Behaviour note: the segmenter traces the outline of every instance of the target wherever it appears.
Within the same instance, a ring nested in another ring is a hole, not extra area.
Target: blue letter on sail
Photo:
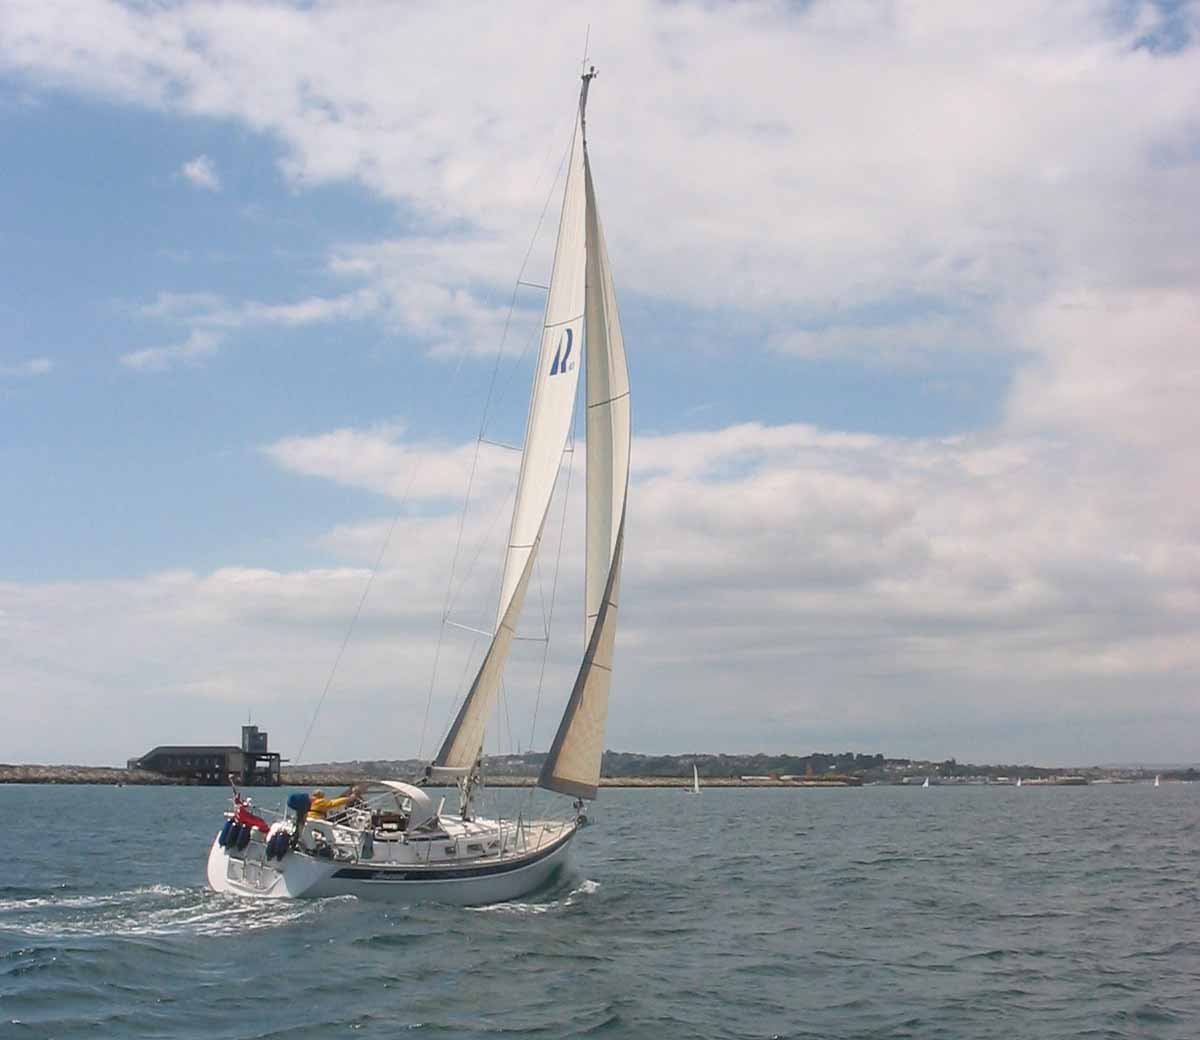
[[[573,331],[568,328],[564,330],[564,335],[560,340],[551,369],[550,374],[552,376],[568,370],[568,361],[571,351],[573,339]]]

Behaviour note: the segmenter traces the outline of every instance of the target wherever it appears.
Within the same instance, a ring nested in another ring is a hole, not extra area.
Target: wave
[[[542,914],[571,907],[585,897],[595,894],[601,886],[598,882],[586,878],[575,888],[570,891],[565,897],[544,902],[531,902],[513,901],[466,908],[471,911],[486,913]]]
[[[45,895],[0,901],[0,930],[38,938],[95,937],[158,937],[176,935],[221,936],[286,926],[324,912],[329,904],[354,900],[352,896],[310,901],[250,901],[213,892],[205,888],[182,888],[159,884],[100,894],[58,897]]]
[[[63,908],[94,908],[115,905],[132,896],[152,894],[157,895],[171,895],[185,890],[163,885],[152,885],[119,892],[92,895],[70,896],[37,895],[24,898],[0,900],[0,913],[11,912],[20,912],[48,907]]]

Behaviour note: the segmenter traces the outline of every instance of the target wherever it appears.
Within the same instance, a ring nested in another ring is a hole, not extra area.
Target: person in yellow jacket
[[[329,815],[361,800],[363,796],[362,788],[358,785],[353,785],[340,795],[328,799],[322,789],[313,790],[308,815],[315,818],[324,819]]]

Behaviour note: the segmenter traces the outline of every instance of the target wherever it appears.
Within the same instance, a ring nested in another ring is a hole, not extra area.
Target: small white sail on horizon
[[[1161,779],[1161,774],[1156,774],[1154,781],[1154,787],[1156,788],[1160,787]]]
[[[697,765],[693,764],[693,784],[691,788],[686,790],[692,794],[700,794],[700,788]]]
[[[930,780],[928,776],[923,779],[922,788],[930,788]]]

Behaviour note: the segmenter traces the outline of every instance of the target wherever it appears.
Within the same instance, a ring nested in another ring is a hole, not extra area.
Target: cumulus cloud
[[[200,155],[182,165],[179,173],[195,187],[209,191],[216,192],[221,189],[221,182],[213,162],[207,155]]]
[[[384,425],[369,430],[341,429],[315,436],[285,438],[264,447],[264,453],[285,469],[390,496],[401,501],[428,499],[449,501],[463,497],[473,470],[476,476],[475,488],[485,499],[512,485],[518,471],[519,456],[496,445],[472,442],[456,446],[405,443],[401,425]]]
[[[162,371],[181,365],[196,366],[216,354],[230,332],[251,328],[269,326],[292,328],[362,318],[378,310],[378,296],[372,289],[360,289],[332,297],[312,296],[286,302],[272,303],[250,300],[234,304],[214,293],[160,293],[155,300],[138,307],[138,313],[159,323],[182,325],[191,329],[184,340],[167,346],[146,348],[124,354],[120,358],[121,365],[140,371]]]
[[[634,4],[611,11],[594,49],[610,57],[592,97],[592,155],[620,282],[655,297],[756,313],[777,344],[807,353],[860,349],[864,336],[814,336],[812,329],[839,325],[846,309],[912,296],[952,303],[966,324],[987,322],[996,303],[1024,305],[1081,273],[1093,284],[1200,282],[1193,244],[1200,233],[1192,85],[1200,74],[1200,47],[1173,45],[1181,28],[1148,3],[1119,18],[1109,6],[1081,1],[1055,4],[1021,3],[985,11],[945,2],[889,8],[821,2],[798,8]],[[55,3],[19,5],[0,30],[0,63],[34,81],[98,92],[132,103],[193,115],[235,119],[284,142],[284,172],[298,185],[352,179],[401,205],[418,232],[413,238],[345,246],[342,259],[377,273],[391,313],[436,344],[445,342],[444,321],[461,321],[462,335],[497,335],[496,307],[520,262],[569,132],[573,61],[528,62],[524,41],[534,36],[575,49],[582,10],[561,4],[396,11],[385,3],[333,4],[305,10],[278,4],[188,4],[135,9],[98,0],[66,15]],[[906,316],[885,351],[931,349]],[[544,274],[550,243],[533,258],[533,274]],[[886,321],[876,319],[873,340],[887,339]],[[778,90],[777,70],[787,69],[788,90]]]
[[[762,336],[728,345],[814,358],[935,365],[939,355],[1008,350],[1015,378],[995,427],[922,440],[756,422],[637,438],[610,744],[648,750],[829,746],[1063,761],[1190,757],[1200,670],[1200,617],[1195,399],[1200,388],[1200,194],[1194,88],[1200,77],[1193,14],[1072,1],[999,5],[630,5],[613,10],[594,51],[611,55],[592,97],[592,156],[619,287],[703,315],[742,314]],[[206,355],[228,329],[371,317],[396,323],[437,351],[496,344],[512,283],[546,202],[573,101],[562,61],[528,62],[524,41],[535,36],[575,53],[580,9],[558,4],[442,10],[362,3],[301,9],[272,4],[74,5],[14,5],[0,28],[0,66],[25,79],[183,115],[236,120],[283,143],[283,171],[295,186],[352,180],[399,206],[409,234],[340,244],[324,262],[346,291],[289,301],[232,303],[214,294],[163,294],[145,314],[196,329],[184,343],[126,356],[131,367],[157,368]],[[276,439],[263,454],[287,473],[378,492],[401,517],[349,516],[318,540],[312,567],[171,573],[120,582],[0,587],[0,638],[8,688],[39,689],[87,719],[112,698],[135,697],[134,735],[151,741],[154,705],[169,703],[201,721],[206,699],[270,705],[292,748],[308,719],[296,691],[316,691],[381,546],[391,538],[318,755],[415,753],[442,611],[486,629],[515,457],[488,453],[463,530],[464,570],[448,583],[460,523],[452,504],[470,475],[476,444],[426,442],[398,424]],[[573,505],[562,554],[546,552],[526,621],[537,632],[549,608],[553,559],[563,563],[558,612],[567,636],[551,661],[545,704],[562,704],[576,657],[580,517]],[[443,668],[435,709],[446,716],[479,645],[466,633]],[[508,681],[512,709],[532,710],[539,658],[526,646]],[[551,243],[537,239],[524,277],[544,283]],[[517,297],[519,319],[533,320],[541,299]],[[18,704],[19,727],[40,724]]]
[[[936,754],[959,749],[1012,755],[1012,726],[1028,726],[1025,757],[1099,757],[1122,744],[1131,681],[1155,710],[1193,727],[1197,710],[1190,692],[1200,674],[1200,558],[1154,471],[1138,481],[1139,448],[1116,470],[1100,457],[1072,456],[1063,481],[1065,444],[1052,430],[916,440],[831,434],[808,426],[750,424],[699,433],[637,438],[611,744],[647,748],[806,746],[837,740]],[[346,562],[315,570],[223,569],[208,575],[169,574],[122,582],[5,588],[3,634],[17,674],[63,696],[77,683],[100,696],[170,697],[200,717],[203,700],[251,702],[274,717],[281,742],[293,746],[386,537],[389,547],[337,685],[339,701],[315,754],[415,754],[460,519],[450,493],[462,490],[469,446],[408,443],[400,429],[343,431],[270,445],[268,456],[291,470],[371,489],[431,505],[390,519],[340,525],[323,536],[321,549]],[[561,554],[555,524],[522,625],[530,636],[542,631],[558,559],[557,633],[541,719],[543,743],[578,656],[581,546],[577,475]],[[465,528],[451,595],[450,619],[474,628],[489,628],[513,471],[482,484]],[[441,725],[483,645],[457,629],[447,638],[433,713]],[[535,696],[538,654],[524,643],[507,682],[511,713],[528,724]],[[1081,713],[1101,731],[1080,748],[1073,742]],[[1187,747],[1162,732],[1160,754],[1184,758]],[[396,731],[367,724],[384,707]],[[419,456],[427,475],[409,483]],[[75,661],[71,674],[52,662]]]
[[[1180,344],[1193,325],[1186,300],[1134,293],[1098,310],[1071,294],[1051,301],[1026,333],[1043,357],[997,429],[937,439],[837,433],[802,424],[746,423],[712,430],[636,437],[611,745],[650,749],[855,746],[1069,762],[1123,757],[1188,758],[1200,667],[1200,553],[1196,548],[1195,461],[1175,431],[1194,432],[1189,392],[1197,370]],[[388,546],[351,652],[323,747],[360,755],[416,753],[441,616],[478,630],[490,627],[515,467],[509,452],[483,458],[460,540],[456,499],[466,488],[474,444],[422,443],[398,425],[283,439],[263,448],[268,458],[293,473],[377,492],[393,501],[381,518],[339,523],[314,548],[339,564],[289,573],[241,569],[127,582],[10,590],[4,615],[16,657],[81,660],[56,612],[91,602],[95,651],[144,660],[146,689],[165,683],[180,699],[247,696],[279,715],[281,739],[297,741],[307,715],[287,716],[288,689],[314,690],[332,660],[366,576]],[[522,631],[540,634],[555,602],[555,640],[537,729],[524,730],[537,699],[538,644],[522,644],[505,688],[519,735],[500,730],[498,748],[545,738],[577,663],[582,560],[578,471],[560,550],[558,502]],[[435,729],[448,716],[483,642],[456,629],[446,637],[434,704]],[[1079,341],[1100,353],[1115,385],[1150,393],[1160,431],[1105,383],[1082,381],[1071,352]],[[138,655],[152,612],[159,657]],[[384,709],[404,724],[381,732],[366,721]],[[49,665],[42,681],[64,689],[76,681]],[[175,645],[198,675],[180,685]]]

